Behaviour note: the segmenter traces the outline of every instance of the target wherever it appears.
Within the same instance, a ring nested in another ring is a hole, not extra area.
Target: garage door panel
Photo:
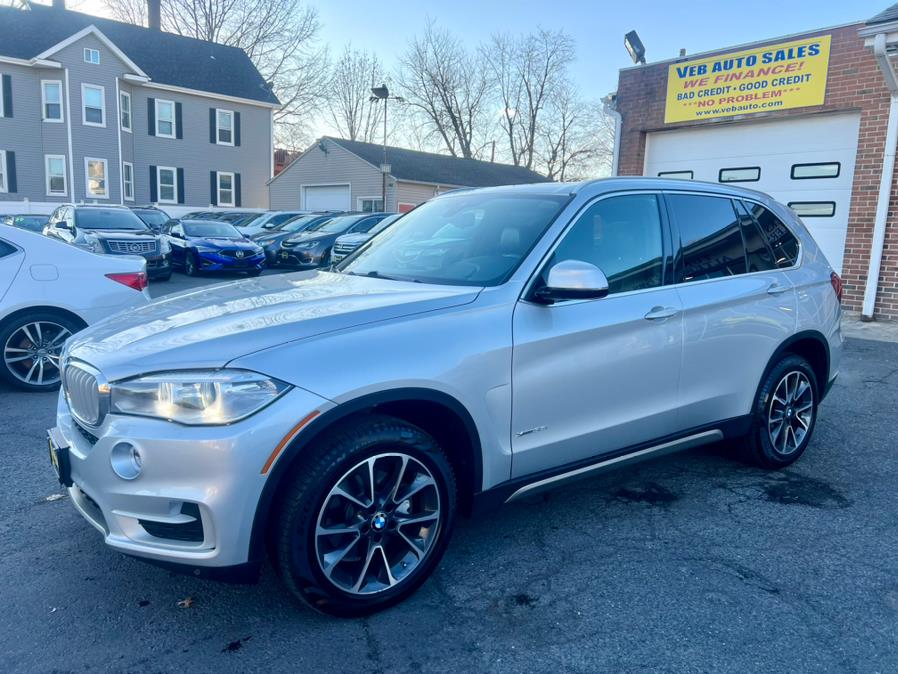
[[[835,214],[831,217],[803,219],[806,225],[835,269],[841,272],[850,205],[860,118],[859,114],[851,113],[687,128],[648,134],[644,175],[655,176],[662,172],[692,171],[695,180],[718,182],[721,169],[753,167],[760,167],[760,180],[750,182],[731,182],[727,184],[766,192],[782,203],[797,202],[836,202]],[[838,178],[792,179],[792,167],[797,164],[816,164],[838,162],[840,166]]]
[[[334,210],[347,211],[351,210],[351,191],[349,185],[311,185],[303,187],[303,208],[307,210]]]

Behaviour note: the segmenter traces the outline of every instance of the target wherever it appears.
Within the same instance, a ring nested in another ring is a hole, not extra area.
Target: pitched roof
[[[457,158],[446,155],[416,151],[387,145],[387,162],[391,167],[390,174],[397,179],[453,186],[480,187],[515,184],[523,184],[549,181],[545,176],[524,167],[470,159]],[[379,167],[383,161],[383,145],[348,140],[332,137],[325,137],[375,166]]]
[[[278,105],[278,99],[267,87],[263,78],[245,52],[241,48],[227,46],[44,5],[30,4],[26,10],[0,6],[0,56],[29,60],[35,57],[82,30],[92,25],[110,40],[136,65],[148,75],[153,82]]]
[[[889,7],[878,14],[867,20],[866,24],[871,25],[891,22],[898,20],[898,4],[894,4]]]

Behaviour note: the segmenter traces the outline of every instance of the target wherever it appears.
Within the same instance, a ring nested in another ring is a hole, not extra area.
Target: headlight
[[[96,237],[90,236],[84,236],[83,241],[84,247],[92,252],[97,253],[102,253],[103,251],[102,247],[99,241]]]
[[[201,254],[206,254],[217,253],[220,251],[216,248],[197,246],[195,250]]]
[[[254,372],[242,370],[186,370],[158,373],[111,384],[110,410],[115,413],[152,417],[169,420],[189,425],[218,425],[231,423],[254,414],[278,398],[291,388],[289,384]]]
[[[160,250],[161,254],[165,255],[170,253],[172,249],[170,243],[165,237],[160,240]]]
[[[306,242],[301,242],[294,245],[295,248],[304,249],[308,249],[313,248],[317,246],[319,242],[315,241],[310,241]]]

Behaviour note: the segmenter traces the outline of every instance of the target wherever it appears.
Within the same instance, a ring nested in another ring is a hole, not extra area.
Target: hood
[[[297,232],[290,232],[276,231],[276,232],[254,235],[251,240],[258,244],[262,244],[290,236],[295,236]]]
[[[199,246],[207,246],[212,248],[229,249],[255,250],[258,246],[254,242],[244,239],[237,239],[225,237],[187,237],[190,242]]]
[[[337,238],[336,243],[341,244],[350,244],[348,245],[364,243],[373,236],[369,233],[355,233],[343,235]]]
[[[111,380],[167,369],[222,367],[234,359],[263,349],[329,332],[357,327],[371,322],[388,320],[465,304],[474,300],[481,289],[477,287],[431,285],[320,272],[303,272],[243,280],[206,287],[161,298],[137,309],[106,319],[70,338],[66,348],[69,356],[81,359],[100,369]]]
[[[91,229],[79,228],[82,233],[90,234],[98,239],[102,239],[131,240],[129,239],[139,240],[147,238],[153,238],[159,235],[151,230],[121,230],[99,229]]]

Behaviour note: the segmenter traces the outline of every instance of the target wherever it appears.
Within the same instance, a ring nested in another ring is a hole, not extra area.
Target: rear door
[[[667,192],[665,198],[680,248],[675,265],[676,287],[683,308],[684,328],[683,363],[679,389],[681,422],[687,429],[748,415],[760,379],[772,353],[795,330],[796,300],[795,291],[786,273],[776,265],[774,253],[741,203],[727,196],[707,194]]]
[[[4,298],[7,292],[12,285],[19,271],[25,256],[23,251],[7,240],[0,238],[0,301]]]

